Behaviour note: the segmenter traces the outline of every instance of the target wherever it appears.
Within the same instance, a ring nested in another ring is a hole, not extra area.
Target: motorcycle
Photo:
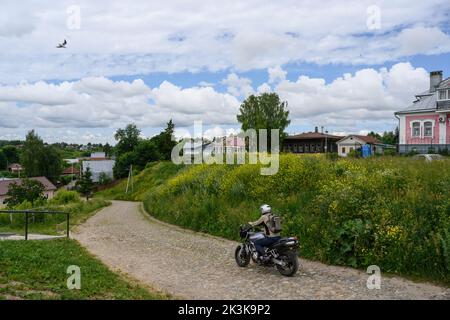
[[[254,263],[270,267],[275,266],[280,273],[285,276],[292,276],[297,272],[299,267],[298,256],[298,250],[299,244],[296,237],[288,237],[282,238],[278,241],[265,249],[265,255],[263,260],[259,260],[257,251],[254,242],[265,237],[264,232],[255,231],[253,227],[249,225],[244,225],[240,227],[240,236],[243,240],[241,244],[238,245],[235,251],[235,258],[236,262],[239,267],[247,267],[251,259]]]

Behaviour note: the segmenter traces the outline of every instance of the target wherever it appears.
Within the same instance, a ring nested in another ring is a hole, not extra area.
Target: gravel
[[[234,261],[235,242],[195,232],[164,223],[152,218],[143,212],[141,202],[113,201],[112,205],[100,211],[75,230],[72,236],[112,269],[121,271],[146,284],[169,293],[177,297],[189,299],[446,299],[450,299],[450,288],[442,287],[427,283],[419,283],[397,277],[382,277],[380,289],[369,290],[366,285],[369,275],[362,271],[346,267],[331,266],[300,258],[301,269],[293,278],[282,277],[275,269],[250,264],[247,268],[239,268]]]

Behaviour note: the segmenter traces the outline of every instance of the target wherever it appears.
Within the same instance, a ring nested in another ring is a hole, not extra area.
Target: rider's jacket
[[[276,233],[272,232],[269,227],[270,225],[270,219],[271,213],[266,213],[268,214],[261,215],[261,216],[258,220],[253,222],[250,222],[248,223],[254,227],[261,225],[265,226],[264,227],[266,236],[271,237],[275,237],[280,236],[280,232]]]

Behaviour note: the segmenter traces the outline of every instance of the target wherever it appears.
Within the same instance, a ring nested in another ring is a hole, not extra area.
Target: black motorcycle
[[[254,242],[266,236],[261,232],[256,232],[252,226],[248,225],[240,226],[240,236],[244,241],[236,247],[235,254],[235,259],[238,266],[242,267],[246,267],[252,258],[254,263],[274,267],[284,276],[292,276],[297,272],[299,267],[298,256],[298,250],[299,244],[296,237],[286,237],[281,239],[266,249],[264,259],[258,259],[258,254]]]

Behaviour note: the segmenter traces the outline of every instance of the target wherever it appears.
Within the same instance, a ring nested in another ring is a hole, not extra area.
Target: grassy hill
[[[259,165],[197,165],[181,167],[168,163],[155,163],[135,177],[134,192],[128,195],[123,195],[124,183],[111,190],[103,191],[103,196],[132,200],[143,200],[146,210],[159,219],[193,229],[237,240],[237,231],[240,224],[257,219],[259,206],[267,202],[284,218],[284,234],[299,235],[301,246],[301,256],[329,263],[363,268],[373,264],[380,266],[382,271],[426,278],[450,283],[450,160],[428,163],[408,158],[392,157],[365,159],[342,159],[334,161],[315,156],[281,155],[279,173],[272,176],[260,176]]]
[[[175,165],[170,162],[152,162],[147,165],[145,169],[133,176],[133,186],[129,186],[128,193],[125,193],[127,184],[127,179],[124,179],[113,187],[96,193],[96,197],[114,200],[144,201],[156,187],[166,182],[170,178],[177,174],[184,167]]]

